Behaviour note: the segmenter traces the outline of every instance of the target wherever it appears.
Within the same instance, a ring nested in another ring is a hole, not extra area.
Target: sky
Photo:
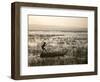
[[[42,16],[34,15],[30,15],[29,14],[28,19],[29,30],[59,30],[74,31],[86,31],[88,26],[88,18],[84,17],[69,17],[65,16],[67,17],[57,16]]]

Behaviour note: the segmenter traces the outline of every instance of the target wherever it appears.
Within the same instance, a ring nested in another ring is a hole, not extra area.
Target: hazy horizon
[[[35,25],[31,25],[29,26],[29,29],[28,29],[29,31],[87,31],[87,28],[82,28],[81,26],[80,28],[69,27],[69,28],[66,28],[66,27],[59,27],[59,26],[43,26],[42,24],[41,26],[35,26]],[[40,29],[42,27],[48,28],[48,29]],[[59,28],[59,29],[56,29],[54,27]],[[54,28],[54,29],[49,29],[49,28]],[[48,27],[50,27],[48,28]],[[31,29],[32,28],[32,29]],[[71,28],[71,29],[70,29]]]
[[[88,22],[88,18],[84,17],[62,17],[58,16],[60,17],[56,16],[37,16],[32,15],[28,16],[28,18],[29,22],[28,20],[29,24],[29,26],[28,30],[42,30],[46,31],[46,30],[50,31],[54,30],[54,31],[58,30],[59,31],[87,31]]]

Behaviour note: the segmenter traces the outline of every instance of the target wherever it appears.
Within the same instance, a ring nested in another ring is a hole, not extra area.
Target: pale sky
[[[88,18],[84,17],[67,17],[53,16],[40,16],[36,15],[38,16],[31,15],[27,16],[30,18],[28,18],[29,22],[29,30],[77,30],[75,31],[79,30],[77,31],[87,30],[88,24]]]

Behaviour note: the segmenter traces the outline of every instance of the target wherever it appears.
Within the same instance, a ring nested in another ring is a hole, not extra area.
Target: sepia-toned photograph
[[[43,15],[45,16],[39,15],[28,15],[28,66],[44,66],[61,65],[69,65],[84,64],[88,64],[88,18],[86,17],[75,17],[65,16],[61,16]]]
[[[97,48],[98,42],[98,20],[97,22],[98,14],[97,16],[98,8],[95,6],[89,6],[73,5],[53,4],[40,3],[24,2],[13,2],[11,5],[11,78],[16,80],[29,79],[53,78],[56,77],[66,77],[90,75],[97,75],[98,71],[97,70],[98,61],[97,63],[98,56],[98,52],[97,54],[98,46]]]

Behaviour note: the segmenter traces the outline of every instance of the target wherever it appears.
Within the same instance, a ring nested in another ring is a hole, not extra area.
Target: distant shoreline
[[[48,31],[57,32],[88,32],[88,30],[86,31],[72,31],[60,30],[27,30],[30,31],[43,31],[50,32]]]

